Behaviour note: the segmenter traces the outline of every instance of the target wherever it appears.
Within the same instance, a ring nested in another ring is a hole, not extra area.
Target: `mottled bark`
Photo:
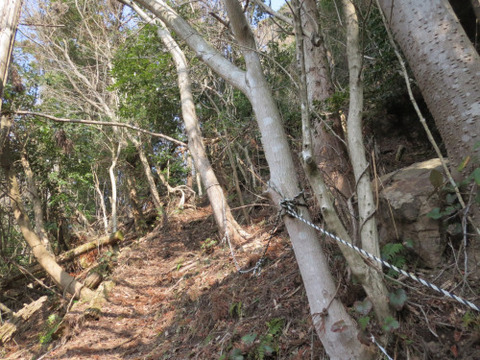
[[[331,78],[328,59],[323,36],[320,25],[318,8],[315,0],[304,0],[301,4],[301,12],[300,14],[302,26],[302,32],[305,34],[310,34],[304,43],[306,82],[309,103],[311,104],[315,101],[322,101],[333,95],[334,91],[334,87]]]
[[[379,4],[395,39],[405,56],[440,133],[446,148],[451,172],[458,181],[465,179],[474,169],[480,167],[480,88],[478,79],[480,78],[480,57],[458,20],[447,0],[426,0],[419,3],[412,0],[397,1],[389,0],[378,0]],[[480,257],[480,246],[478,241],[468,241],[465,273],[471,275],[473,280],[480,278],[480,267],[478,261]],[[477,239],[480,222],[480,206],[473,200],[469,209],[471,215],[469,220],[476,227]],[[462,163],[466,164],[465,169],[460,174],[457,170]]]
[[[468,155],[473,159],[467,169],[472,169],[476,160],[480,162],[480,147],[475,148],[475,144],[480,141],[480,88],[478,80],[480,76],[480,58],[457,19],[447,0],[427,0],[419,2],[414,0],[395,1],[391,0],[380,0],[379,2],[394,36],[401,48],[417,81],[419,87],[445,144],[452,169],[456,169]]]
[[[345,206],[345,199],[351,197],[353,190],[353,180],[351,168],[349,163],[345,145],[341,140],[344,136],[339,114],[328,114],[326,121],[316,117],[313,123],[314,130],[312,134],[313,153],[324,178],[328,185],[339,192],[334,195],[339,203]],[[322,111],[326,100],[334,94],[335,90],[332,82],[327,54],[319,18],[318,8],[315,0],[305,0],[301,2],[300,16],[304,38],[304,54],[307,92],[309,108]],[[326,123],[332,124],[327,128]]]

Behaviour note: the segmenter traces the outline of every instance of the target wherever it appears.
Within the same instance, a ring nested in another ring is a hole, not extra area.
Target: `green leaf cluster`
[[[228,355],[228,359],[235,360],[262,360],[270,358],[276,354],[278,355],[278,339],[281,334],[284,327],[284,319],[280,318],[274,318],[267,322],[266,321],[267,329],[265,334],[261,336],[254,332],[244,335],[241,339],[241,346],[233,348]],[[219,359],[226,359],[226,353]]]
[[[381,251],[381,255],[382,259],[391,264],[401,269],[403,268],[406,263],[405,250],[404,246],[400,243],[388,243],[382,247]],[[398,272],[394,271],[395,270],[389,268],[388,275],[394,277],[398,276]]]
[[[108,88],[120,92],[119,117],[131,120],[145,128],[159,131],[170,136],[179,130],[181,114],[180,109],[179,91],[177,86],[175,69],[170,55],[166,50],[163,44],[156,34],[157,27],[152,25],[145,25],[140,31],[134,30],[130,31],[129,39],[135,39],[127,42],[116,52],[111,73],[116,82]]]

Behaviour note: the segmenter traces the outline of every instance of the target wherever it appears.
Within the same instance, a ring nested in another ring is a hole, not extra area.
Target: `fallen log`
[[[72,249],[65,252],[56,257],[57,263],[60,264],[70,261],[79,256],[98,247],[117,244],[116,243],[124,240],[124,234],[120,231],[118,231],[113,234],[96,239]],[[0,288],[7,286],[13,282],[20,279],[25,275],[21,273],[3,281]],[[38,264],[28,269],[29,273],[34,275],[42,272],[45,270]]]
[[[72,249],[62,254],[57,257],[57,263],[63,263],[71,260],[78,256],[83,254],[98,247],[109,245],[112,245],[124,239],[124,235],[120,230],[115,233],[89,242],[81,245],[74,249]]]
[[[15,332],[20,331],[24,329],[28,326],[28,321],[37,311],[43,307],[49,297],[43,295],[42,297],[31,303],[25,306],[20,310],[12,315],[11,319],[8,320],[5,324],[0,327],[0,342],[5,343],[11,339]]]
[[[89,288],[89,289],[94,290],[98,287],[103,280],[103,276],[100,274],[96,272],[93,272],[89,274],[84,281],[84,285]]]

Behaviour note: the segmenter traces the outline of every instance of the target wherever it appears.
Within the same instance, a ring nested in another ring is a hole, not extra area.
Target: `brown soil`
[[[218,240],[215,226],[209,207],[186,210],[170,218],[167,226],[122,246],[117,263],[110,277],[117,284],[109,294],[107,302],[98,316],[81,316],[85,306],[76,306],[63,330],[55,335],[52,343],[43,346],[39,344],[39,334],[45,334],[45,317],[29,330],[19,334],[0,351],[8,359],[298,359],[326,359],[321,345],[313,329],[306,297],[290,243],[280,227],[273,237],[260,275],[238,274],[227,244],[207,245],[211,239]],[[387,351],[397,359],[480,359],[480,317],[459,304],[439,296],[408,280],[403,280],[409,297],[407,304],[397,315],[401,326],[391,337]],[[246,229],[252,236],[236,254],[238,262],[245,268],[254,265],[259,258],[274,226],[275,216],[267,207],[254,225]],[[363,291],[351,278],[335,245],[328,241],[324,244],[337,280],[341,282],[338,293],[345,305],[351,308],[356,300],[363,300]],[[382,332],[381,327],[372,322],[367,330],[379,336]],[[52,302],[50,312],[67,307],[65,303]],[[399,286],[390,282],[391,289]]]

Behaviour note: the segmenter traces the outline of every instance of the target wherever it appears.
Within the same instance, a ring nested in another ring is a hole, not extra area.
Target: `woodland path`
[[[268,336],[269,328],[268,321],[280,318],[284,329],[268,340],[271,347],[278,346],[280,358],[309,358],[313,349],[316,354],[321,346],[313,335],[308,307],[301,280],[288,239],[281,232],[273,238],[267,256],[267,263],[260,276],[242,275],[237,273],[227,245],[218,244],[210,249],[205,249],[205,239],[218,239],[210,208],[186,210],[170,219],[167,228],[153,231],[144,237],[122,248],[118,257],[118,264],[110,277],[116,284],[108,296],[108,301],[102,309],[102,314],[98,319],[88,318],[74,323],[69,330],[51,344],[48,350],[32,346],[27,350],[16,352],[10,359],[30,359],[34,356],[43,359],[202,359],[216,359],[238,347],[245,354],[254,354],[258,349],[263,334]],[[246,228],[254,237],[245,244],[243,252],[237,253],[238,261],[246,267],[256,263],[269,236],[268,232],[272,227],[262,223]],[[257,340],[248,346],[240,340],[243,335],[258,334]],[[80,314],[85,307],[80,306],[76,311]]]
[[[266,261],[259,275],[239,274],[236,270],[228,245],[220,243],[214,244],[212,240],[219,241],[210,207],[183,210],[170,217],[167,225],[160,229],[154,229],[144,237],[122,244],[117,262],[109,279],[116,282],[99,317],[86,317],[82,315],[88,304],[78,306],[71,313],[73,321],[68,321],[70,325],[49,344],[39,345],[39,336],[45,329],[46,319],[57,305],[52,304],[49,311],[37,324],[8,344],[6,359],[67,359],[71,360],[88,359],[241,359],[305,359],[325,360],[323,348],[313,330],[306,296],[290,242],[281,224],[274,236],[266,256]],[[428,355],[430,359],[454,358],[471,360],[480,358],[480,332],[466,324],[456,303],[432,294],[418,285],[413,284],[418,289],[410,292],[406,311],[400,312],[401,325],[400,334],[409,341],[409,348]],[[266,206],[253,217],[255,225],[245,228],[252,236],[236,254],[237,259],[244,268],[252,267],[259,258],[274,226],[275,212]],[[352,280],[336,244],[324,238],[323,246],[340,285],[338,295],[345,305],[352,310],[355,302],[365,296],[361,287]],[[397,340],[388,351],[401,354],[401,344]],[[426,308],[422,314],[417,309],[422,305]],[[472,318],[474,326],[478,319]]]

